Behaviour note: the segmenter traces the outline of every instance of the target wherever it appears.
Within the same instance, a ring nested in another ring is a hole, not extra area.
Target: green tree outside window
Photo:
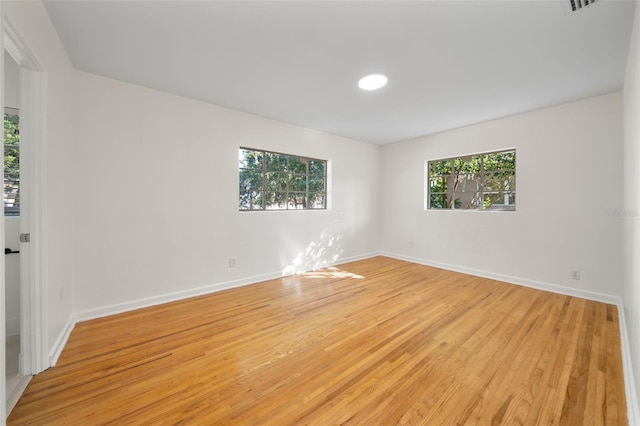
[[[20,179],[19,146],[20,139],[19,130],[19,117],[17,109],[5,108],[4,121],[4,145],[5,149],[4,160],[4,207],[5,215],[19,215],[20,201]]]

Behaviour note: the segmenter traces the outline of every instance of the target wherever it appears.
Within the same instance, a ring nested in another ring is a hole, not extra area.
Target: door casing
[[[30,242],[20,244],[21,290],[21,374],[28,376],[39,373],[51,366],[47,351],[48,331],[46,326],[47,310],[46,277],[44,273],[46,265],[46,233],[44,217],[46,205],[43,201],[45,193],[45,172],[44,154],[45,146],[47,74],[7,18],[2,19],[2,45],[20,67],[20,159],[21,189],[20,233],[30,233]],[[6,401],[6,391],[3,380],[2,389],[2,402]],[[2,336],[5,332],[4,315],[2,317]],[[5,359],[3,350],[2,364],[0,368],[4,368]],[[6,408],[3,402],[2,412],[6,413]],[[4,80],[4,64],[1,74]],[[1,236],[4,238],[4,228]]]

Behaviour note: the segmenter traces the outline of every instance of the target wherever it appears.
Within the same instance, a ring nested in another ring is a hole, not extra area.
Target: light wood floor
[[[623,425],[627,423],[617,311],[615,306],[564,296],[381,257],[377,257],[308,274],[289,277],[205,296],[78,324],[72,334],[57,366],[34,378],[8,420],[9,424],[125,425],[129,424],[328,425],[344,423],[370,425],[425,424]]]

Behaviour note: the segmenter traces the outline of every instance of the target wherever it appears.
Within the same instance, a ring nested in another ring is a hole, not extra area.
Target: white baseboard
[[[72,316],[69,320],[64,328],[54,343],[54,344],[49,353],[49,367],[55,366],[75,326],[76,322],[75,318]]]
[[[17,385],[11,393],[11,394],[7,396],[6,404],[6,408],[7,418],[15,406],[26,389],[27,386],[31,380],[33,376],[21,376],[19,380]]]
[[[85,321],[117,314],[185,299],[225,290],[281,277],[280,273],[271,273],[230,281],[218,283],[187,290],[169,293],[161,295],[106,306],[82,311],[75,314],[75,318],[77,322]]]
[[[636,392],[635,379],[633,372],[633,366],[630,347],[629,343],[625,316],[622,299],[618,305],[619,323],[621,338],[621,343],[623,367],[625,384],[625,389],[627,404],[628,425],[640,425],[640,409],[638,400],[638,396]]]
[[[275,272],[231,281],[213,284],[193,289],[165,294],[137,300],[81,311],[74,314],[56,340],[49,353],[49,360],[50,366],[55,366],[77,322],[90,320],[148,307],[212,293],[241,286],[253,284],[282,277],[284,275],[280,272]],[[376,252],[351,257],[338,259],[336,263],[345,263],[364,259],[380,255]]]
[[[381,251],[381,255],[397,259],[467,274],[501,281],[522,286],[585,299],[616,305],[618,310],[623,368],[629,425],[640,425],[640,413],[638,405],[638,399],[632,367],[632,361],[622,300],[620,297],[594,292],[570,288],[564,286],[500,274],[438,262]]]
[[[240,279],[236,280],[212,284],[192,289],[160,295],[112,305],[82,311],[75,314],[75,322],[85,321],[139,309],[194,297],[261,282],[282,277],[283,272],[274,272]],[[351,257],[338,259],[334,264],[339,264],[373,257],[380,254],[376,252]],[[332,266],[328,264],[320,267]]]
[[[357,261],[367,259],[378,256],[380,256],[383,254],[380,252],[373,252],[365,254],[356,256],[352,256],[347,258],[341,258],[336,261],[333,265],[338,265]],[[331,265],[326,265],[329,266],[333,266]]]
[[[617,305],[621,301],[618,297],[606,294],[577,289],[554,284],[501,274],[449,264],[392,253],[382,252],[381,255],[397,259],[462,273],[496,280],[527,287],[575,297]]]

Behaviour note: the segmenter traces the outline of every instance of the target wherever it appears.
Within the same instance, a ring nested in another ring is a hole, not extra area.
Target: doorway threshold
[[[23,376],[19,375],[11,379],[7,379],[7,390],[6,411],[8,416],[11,412],[26,389],[32,377],[33,376]],[[10,389],[10,384],[13,389]]]

